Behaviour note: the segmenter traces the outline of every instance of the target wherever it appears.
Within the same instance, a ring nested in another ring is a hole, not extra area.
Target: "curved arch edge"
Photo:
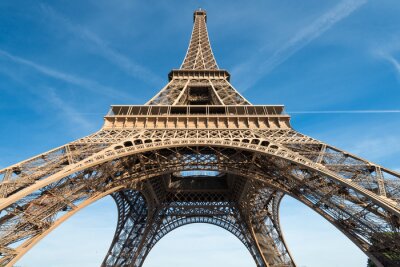
[[[111,194],[124,188],[123,186],[119,187],[116,187],[97,195],[91,197],[85,200],[81,203],[74,209],[59,218],[56,222],[43,232],[39,235],[33,238],[28,240],[18,247],[16,250],[18,253],[10,262],[5,265],[5,267],[11,267],[20,259],[41,240],[54,230],[71,217],[81,210],[104,197]]]

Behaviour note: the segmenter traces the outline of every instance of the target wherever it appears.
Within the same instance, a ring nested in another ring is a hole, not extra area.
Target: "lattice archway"
[[[195,264],[204,264],[201,266],[222,266],[233,261],[235,266],[257,266],[251,253],[252,253],[247,247],[235,234],[216,224],[207,222],[202,220],[184,224],[170,231],[161,239],[156,243],[147,256],[143,264],[143,267],[154,265],[161,262],[166,266],[182,263],[178,256],[183,254],[188,266]],[[232,249],[236,252],[233,254],[231,253]],[[215,257],[219,258],[214,262]]]
[[[101,197],[126,188],[146,189],[146,181],[169,173],[189,170],[215,170],[233,175],[237,175],[250,178],[252,182],[247,185],[247,195],[241,197],[241,202],[248,204],[252,201],[253,212],[247,215],[256,214],[263,209],[255,204],[254,192],[250,188],[272,188],[291,195],[316,211],[333,224],[362,249],[369,257],[374,258],[374,254],[368,251],[370,242],[366,237],[373,238],[374,233],[398,231],[395,214],[391,215],[371,198],[357,191],[352,187],[344,187],[342,183],[321,171],[322,167],[314,169],[310,167],[313,163],[303,164],[296,162],[294,157],[285,158],[285,154],[279,151],[279,147],[270,149],[269,153],[261,152],[255,144],[241,143],[234,141],[236,145],[227,145],[228,141],[224,140],[218,145],[206,145],[197,140],[195,144],[187,144],[180,146],[173,144],[165,145],[148,143],[148,147],[140,147],[146,151],[137,153],[134,149],[129,152],[124,148],[118,148],[112,153],[108,150],[104,152],[109,154],[108,159],[97,157],[104,162],[97,165],[89,160],[90,166],[58,180],[42,188],[39,196],[37,190],[34,194],[22,198],[25,210],[40,210],[43,203],[49,203],[56,192],[70,192],[70,204],[62,203],[55,203],[54,214],[65,209],[67,213],[55,221],[44,220],[35,215],[36,219],[49,225],[44,231],[36,232],[32,230],[18,240],[28,239],[18,250],[18,254],[9,254],[10,263],[21,257],[29,248],[55,227],[78,210]],[[28,226],[36,226],[29,216],[34,216],[29,212],[20,213],[16,221],[10,223],[11,227],[23,223]],[[7,241],[11,244],[13,240],[11,236],[5,236]],[[279,204],[271,207],[277,211]],[[280,232],[279,223],[276,231]],[[290,256],[286,249],[284,254]],[[73,201],[80,202],[76,206]],[[1,260],[7,260],[7,255]]]
[[[191,224],[195,224],[202,223],[216,226],[229,232],[234,236],[246,247],[250,254],[256,262],[258,266],[262,265],[262,259],[257,250],[253,247],[252,240],[248,238],[251,236],[240,217],[239,213],[235,211],[236,207],[227,205],[220,203],[219,210],[219,214],[215,212],[215,209],[210,207],[196,207],[191,210],[190,214],[177,216],[173,214],[177,207],[170,206],[159,212],[163,214],[160,218],[159,222],[153,221],[151,232],[151,238],[146,241],[143,245],[140,239],[128,242],[125,240],[129,239],[129,234],[121,239],[121,233],[116,232],[115,238],[112,243],[109,253],[103,262],[102,266],[111,266],[115,265],[126,266],[141,266],[144,262],[150,252],[159,241],[171,232],[181,227]],[[121,256],[118,248],[114,256],[112,251],[116,242],[121,242],[119,246],[128,248],[135,246],[140,247],[140,252],[134,253],[126,257]],[[123,195],[130,191],[123,191],[115,193],[112,195],[117,200]]]

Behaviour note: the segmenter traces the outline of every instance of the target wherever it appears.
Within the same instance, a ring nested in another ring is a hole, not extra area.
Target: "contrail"
[[[49,103],[55,107],[56,107],[61,110],[65,117],[70,121],[78,125],[87,130],[92,129],[94,128],[94,124],[90,121],[85,118],[83,113],[81,114],[77,113],[75,108],[74,108],[68,104],[61,98],[57,95],[55,90],[51,88],[46,96],[46,99]]]
[[[45,101],[55,108],[59,109],[61,111],[60,114],[64,116],[70,122],[80,126],[79,129],[83,129],[90,130],[94,128],[93,122],[86,119],[86,113],[79,112],[72,106],[65,101],[57,95],[56,90],[52,88],[42,87],[33,87],[32,84],[26,82],[17,74],[4,68],[5,67],[0,67],[0,73],[5,74],[17,83],[21,85],[32,94]],[[26,111],[21,114],[29,114],[32,112]],[[28,103],[32,105],[33,103]]]
[[[97,93],[101,93],[111,97],[130,98],[132,97],[127,95],[126,94],[109,87],[102,85],[97,82],[86,79],[73,75],[53,69],[51,68],[20,57],[16,56],[5,51],[0,48],[0,57],[8,58],[11,61],[15,63],[29,67],[38,72],[52,78],[64,81],[65,82],[76,85],[87,90]]]
[[[370,114],[389,113],[400,113],[400,110],[327,110],[325,111],[287,111],[288,114]]]
[[[315,39],[327,31],[336,24],[347,17],[362,6],[367,3],[367,0],[343,0],[329,11],[318,18],[311,24],[297,32],[289,41],[284,44],[269,58],[263,62],[259,62],[260,57],[258,54],[257,58],[238,66],[236,70],[245,71],[254,70],[253,68],[249,68],[249,66],[257,66],[256,71],[250,76],[251,80],[248,80],[241,92],[245,91],[255,84],[266,74],[268,73],[284,62]]]
[[[396,60],[393,56],[389,55],[384,55],[386,56],[382,56],[391,63],[396,70],[399,75],[400,75],[400,62]]]
[[[110,47],[106,42],[97,35],[91,31],[81,25],[73,23],[67,18],[63,16],[57,12],[51,7],[45,4],[41,4],[42,10],[58,24],[61,25],[70,32],[77,36],[84,41],[90,44],[97,53],[99,55],[106,59],[121,69],[129,75],[133,77],[152,84],[157,86],[163,83],[163,79],[156,75],[152,71],[115,50]]]

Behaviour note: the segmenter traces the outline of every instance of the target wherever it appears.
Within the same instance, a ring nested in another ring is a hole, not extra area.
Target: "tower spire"
[[[229,82],[230,76],[229,72],[218,67],[211,48],[206,25],[207,17],[206,11],[200,8],[194,12],[194,24],[188,50],[180,69],[173,69],[169,74],[169,83],[156,95],[150,100],[145,105],[251,105]]]
[[[200,8],[194,12],[194,23],[190,42],[188,50],[184,60],[180,68],[184,70],[214,70],[219,69],[213,54],[210,43],[206,24],[207,20],[207,15],[205,10]]]

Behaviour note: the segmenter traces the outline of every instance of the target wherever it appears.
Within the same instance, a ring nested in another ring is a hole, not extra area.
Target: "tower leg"
[[[101,266],[103,267],[120,266],[137,266],[135,263],[136,260],[134,256],[144,235],[146,227],[148,212],[148,208],[145,200],[141,193],[137,191],[120,191],[112,195],[117,204],[118,212],[118,222],[116,232],[110,248]]]
[[[260,195],[256,201],[260,203],[266,203],[265,209],[261,209],[245,214],[237,209],[226,207],[226,215],[203,217],[206,212],[205,208],[191,210],[192,216],[182,215],[178,216],[181,211],[177,210],[178,213],[169,214],[173,208],[160,207],[149,210],[146,201],[139,191],[122,191],[112,194],[118,206],[118,226],[112,244],[102,265],[103,267],[122,266],[140,267],[156,242],[169,232],[183,225],[191,223],[211,223],[222,227],[236,235],[246,246],[255,260],[257,267],[294,267],[295,265],[285,243],[279,226],[278,211],[280,200],[283,195],[276,192],[269,192]]]
[[[249,230],[254,241],[256,247],[263,260],[265,266],[270,267],[294,267],[296,266],[284,240],[279,221],[279,208],[280,202],[284,194],[273,190],[266,190],[260,192],[254,200],[255,202],[255,207],[253,211],[246,216],[250,216],[248,220],[249,222]]]
[[[259,251],[262,257],[266,264],[264,265],[271,267],[292,267],[296,266],[291,257],[281,234],[274,224],[273,221],[268,218],[265,223],[261,223],[256,225],[252,225],[251,228],[252,234],[256,244],[256,247]]]

